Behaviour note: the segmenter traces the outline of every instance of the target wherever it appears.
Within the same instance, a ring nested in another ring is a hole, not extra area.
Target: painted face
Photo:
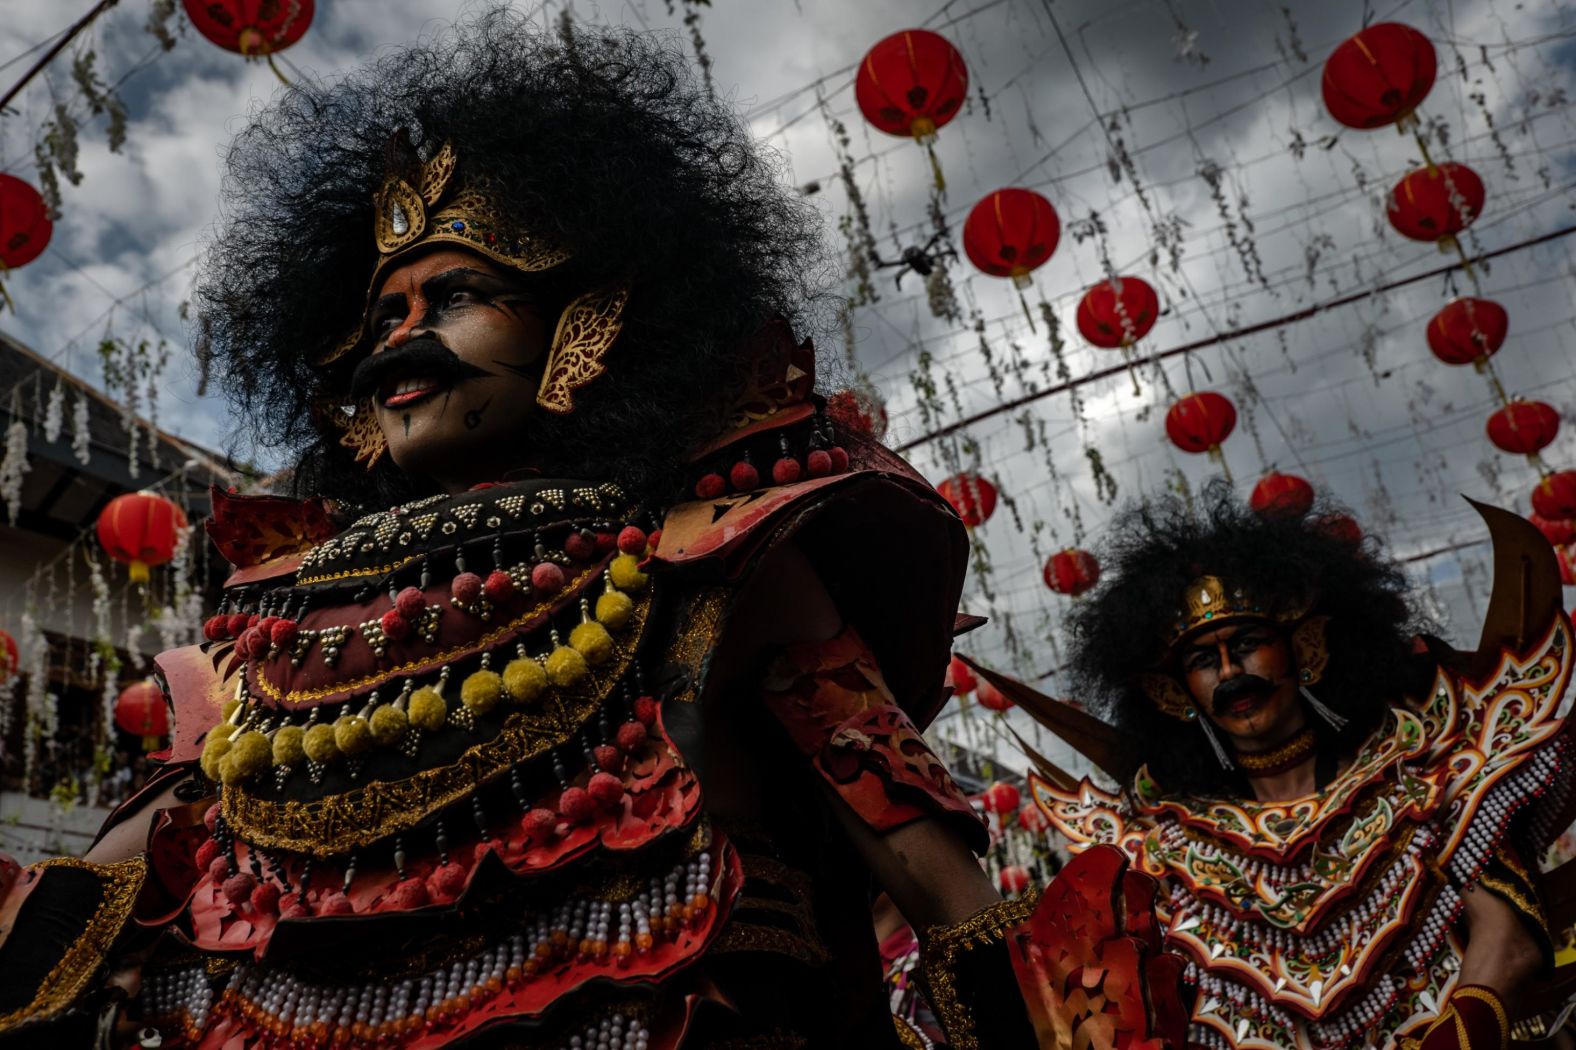
[[[1269,625],[1250,622],[1224,626],[1197,636],[1184,643],[1179,654],[1181,672],[1195,703],[1242,751],[1267,750],[1302,728],[1305,718],[1299,698],[1291,649],[1282,632]]]
[[[526,459],[514,438],[528,415],[535,410],[535,398],[551,334],[546,308],[522,289],[518,276],[462,249],[443,249],[424,254],[390,268],[377,290],[368,320],[373,352],[358,365],[352,378],[352,397],[370,398],[394,462],[407,473],[429,478],[451,491],[461,491],[478,481],[495,480]]]

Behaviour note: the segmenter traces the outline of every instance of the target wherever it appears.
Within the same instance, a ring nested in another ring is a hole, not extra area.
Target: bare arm
[[[1469,941],[1464,954],[1459,983],[1484,986],[1494,991],[1503,1001],[1511,1017],[1516,1017],[1516,995],[1531,984],[1543,962],[1539,947],[1512,907],[1492,892],[1477,886],[1470,886],[1464,893],[1466,927]]]

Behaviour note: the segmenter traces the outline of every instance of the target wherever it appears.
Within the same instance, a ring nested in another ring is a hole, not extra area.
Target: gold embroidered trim
[[[225,819],[252,844],[326,857],[341,854],[415,826],[430,814],[467,796],[479,785],[513,765],[549,751],[572,737],[595,715],[608,693],[616,687],[633,659],[641,639],[651,605],[651,586],[636,599],[629,624],[618,633],[614,657],[604,666],[592,670],[585,684],[574,690],[560,690],[531,706],[510,713],[496,737],[473,746],[445,766],[424,770],[400,781],[373,782],[359,788],[311,801],[272,802],[247,795],[243,783],[227,787],[220,796]]]
[[[387,574],[398,570],[418,560],[418,556],[410,556],[387,565],[363,569],[350,570],[297,579],[294,585],[303,586]]]
[[[818,967],[830,962],[832,957],[825,947],[776,927],[764,926],[732,920],[710,950],[710,954],[724,954],[738,952],[770,953],[786,956],[810,967]]]
[[[978,1050],[979,1046],[970,1007],[960,999],[956,986],[956,974],[963,958],[968,952],[1004,941],[1007,929],[1028,920],[1039,900],[1038,888],[1030,886],[1022,897],[992,905],[957,924],[930,928],[922,938],[921,965],[931,992],[931,1002],[954,1050]]]
[[[697,702],[703,682],[703,669],[710,653],[715,650],[723,630],[725,616],[734,596],[733,589],[723,584],[702,589],[688,604],[683,625],[677,632],[667,651],[666,662],[680,664],[692,669],[687,687],[674,698],[684,702]]]
[[[353,692],[374,688],[392,680],[410,676],[421,668],[461,657],[485,649],[515,633],[521,625],[546,614],[559,602],[580,592],[593,577],[604,571],[604,565],[597,563],[585,569],[558,593],[491,631],[454,648],[389,668],[384,668],[360,679],[344,681],[313,689],[284,692],[260,670],[255,676],[257,689],[271,699],[283,705],[298,705],[343,692]],[[638,621],[643,623],[650,592],[648,587],[645,598],[636,600]]]
[[[1479,876],[1478,883],[1487,889],[1492,891],[1524,913],[1526,917],[1537,922],[1540,928],[1546,928],[1546,923],[1537,902],[1528,898],[1519,888],[1507,880],[1500,879],[1490,874],[1484,873]]]
[[[82,994],[90,980],[102,965],[125,923],[146,876],[146,858],[139,855],[125,861],[101,865],[70,857],[53,858],[39,863],[36,868],[65,867],[89,871],[99,876],[102,888],[101,902],[79,936],[44,979],[29,1004],[0,1018],[0,1033],[24,1022],[46,1018],[67,1008]]]
[[[913,1050],[928,1050],[928,1045],[916,1031],[904,1020],[894,1015],[893,1018],[899,1042],[906,1048]]]

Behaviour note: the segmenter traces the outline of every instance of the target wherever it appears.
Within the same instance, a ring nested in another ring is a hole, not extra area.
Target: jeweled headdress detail
[[[568,262],[571,254],[551,238],[530,230],[510,217],[496,202],[487,178],[465,173],[455,149],[446,141],[429,160],[419,162],[403,130],[389,143],[390,173],[374,196],[374,240],[380,256],[369,283],[368,301],[391,264],[417,251],[444,244],[464,248],[522,274],[541,274]],[[546,410],[563,415],[573,410],[572,392],[606,371],[601,360],[618,336],[628,291],[619,285],[590,290],[569,301],[560,316],[536,401]],[[361,346],[366,334],[363,320],[352,334],[315,363],[325,366]]]
[[[1169,647],[1200,628],[1248,619],[1277,620],[1267,610],[1265,605],[1241,586],[1212,575],[1203,575],[1188,584],[1184,591],[1177,616],[1166,643]]]

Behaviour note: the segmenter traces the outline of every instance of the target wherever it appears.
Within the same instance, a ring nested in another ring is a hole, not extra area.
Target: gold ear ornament
[[[1329,659],[1326,637],[1326,627],[1331,617],[1325,615],[1308,617],[1294,629],[1290,641],[1291,647],[1298,669],[1298,680],[1301,685],[1308,686],[1318,683],[1324,675]]]
[[[335,410],[331,418],[333,425],[342,430],[338,444],[354,452],[354,462],[365,464],[365,469],[371,471],[387,449],[386,438],[378,423],[370,400],[358,404],[353,412],[346,412],[343,408]]]
[[[1165,714],[1180,721],[1189,722],[1198,719],[1198,712],[1193,700],[1182,683],[1171,675],[1155,672],[1140,674],[1139,684],[1144,693],[1157,708]]]
[[[547,411],[563,415],[574,411],[573,392],[590,383],[606,371],[603,359],[622,330],[622,314],[628,299],[628,289],[618,284],[585,293],[577,297],[566,306],[558,321],[536,399],[538,405]]]

